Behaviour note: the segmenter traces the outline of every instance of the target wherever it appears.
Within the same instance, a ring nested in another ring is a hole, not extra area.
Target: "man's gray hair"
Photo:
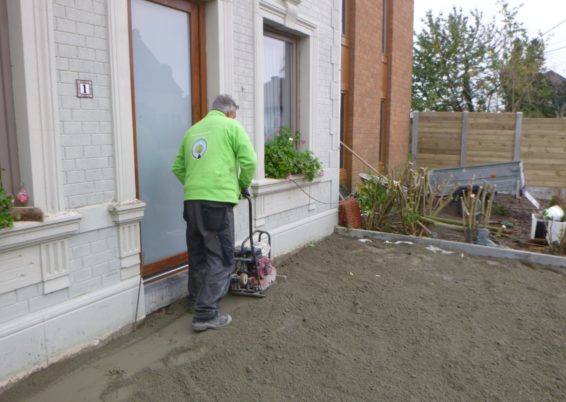
[[[212,104],[212,109],[226,113],[236,111],[239,107],[231,96],[226,94],[221,94],[216,97]]]

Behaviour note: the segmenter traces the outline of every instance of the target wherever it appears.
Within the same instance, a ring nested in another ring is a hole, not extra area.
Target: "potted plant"
[[[540,214],[532,214],[531,238],[546,238],[548,244],[560,244],[562,240],[566,235],[566,216],[564,213],[564,209],[560,206],[564,204],[558,197],[554,197],[549,202],[550,206],[542,211]]]
[[[265,172],[267,177],[276,178],[286,178],[292,175],[304,175],[308,181],[312,181],[316,176],[320,175],[322,168],[322,164],[314,155],[311,151],[302,151],[297,148],[300,142],[300,134],[297,130],[294,134],[289,127],[282,126],[272,141],[268,142],[265,146]]]
[[[13,197],[9,194],[6,191],[2,184],[2,172],[4,169],[0,168],[0,229],[7,228],[12,228],[14,219],[10,211],[13,205]]]
[[[43,212],[39,208],[27,206],[28,201],[29,199],[27,191],[23,186],[16,195],[15,197],[7,192],[2,183],[2,168],[0,168],[0,229],[7,228],[13,228],[14,224],[14,221],[35,221],[42,222],[44,217]]]

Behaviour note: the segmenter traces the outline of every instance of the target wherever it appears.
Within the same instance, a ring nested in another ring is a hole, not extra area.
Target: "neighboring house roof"
[[[565,83],[566,83],[566,78],[564,77],[552,70],[550,70],[544,74],[548,75],[547,76],[550,82],[554,85],[559,85]]]

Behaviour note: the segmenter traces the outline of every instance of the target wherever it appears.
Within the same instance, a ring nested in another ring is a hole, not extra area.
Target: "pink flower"
[[[27,203],[29,199],[28,194],[25,188],[22,188],[17,194],[15,198],[16,201],[21,204],[25,204]]]

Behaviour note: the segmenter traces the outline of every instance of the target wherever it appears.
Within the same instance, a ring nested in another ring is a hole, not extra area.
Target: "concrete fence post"
[[[517,161],[521,159],[521,142],[522,130],[523,112],[517,112],[515,119],[515,131],[514,142],[513,161]]]
[[[460,165],[461,167],[466,165],[467,144],[468,134],[468,127],[469,111],[463,111],[462,114],[461,136],[460,159]]]
[[[418,148],[417,150],[418,132],[418,128],[419,112],[413,110],[412,115],[412,130],[411,151],[413,164],[414,162],[416,166],[417,160],[417,156]]]

